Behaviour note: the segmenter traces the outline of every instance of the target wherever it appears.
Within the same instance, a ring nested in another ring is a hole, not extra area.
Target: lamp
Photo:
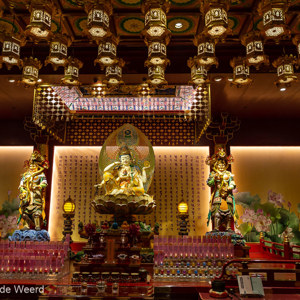
[[[259,3],[258,10],[259,14],[263,16],[263,29],[262,33],[266,39],[272,39],[279,43],[280,38],[284,36],[290,37],[290,31],[286,23],[285,14],[288,9],[290,5],[291,0],[263,0]]]
[[[24,58],[23,63],[22,83],[24,83],[26,87],[27,86],[32,86],[36,84],[37,84],[38,80],[39,72],[39,68],[40,70],[42,66],[41,62],[36,58],[30,57],[28,58]]]
[[[151,42],[147,43],[148,47],[148,58],[146,62],[146,65],[151,65],[149,64],[156,65],[162,65],[166,64],[170,62],[168,58],[167,60],[167,45],[169,41],[164,40],[162,41],[149,41]]]
[[[145,16],[145,27],[143,31],[143,34],[153,38],[154,37],[159,37],[163,35],[167,30],[167,20],[166,13],[169,11],[170,7],[170,2],[167,0],[143,0],[141,9]]]
[[[273,62],[273,66],[278,69],[277,70],[277,74],[278,78],[274,83],[279,87],[282,85],[286,86],[284,87],[288,87],[292,84],[291,83],[297,80],[297,76],[294,75],[294,70],[293,65],[296,64],[297,60],[295,56],[291,55],[285,55],[278,58]]]
[[[249,66],[255,66],[257,70],[263,64],[268,65],[269,61],[268,56],[264,54],[264,51],[263,42],[259,31],[252,31],[248,33],[244,35],[243,35],[241,40],[243,45],[246,47],[246,64]]]
[[[170,8],[170,2],[167,0],[144,0],[142,4],[142,11],[145,16],[145,27],[142,33],[145,37],[144,41],[148,47],[148,58],[145,62],[145,64],[148,68],[148,83],[154,86],[158,85],[167,84],[165,77],[165,68],[170,62],[167,58],[167,46],[170,40],[170,32],[167,28],[167,19],[166,14]]]
[[[117,46],[119,39],[112,35],[111,37],[106,37],[103,41],[99,43],[98,50],[98,55],[94,62],[95,65],[98,64],[100,65],[101,69],[104,69],[106,67],[111,66],[117,62],[118,61],[117,54]]]
[[[107,66],[106,69],[105,73],[106,77],[106,80],[108,84],[115,87],[119,85],[124,83],[122,80],[122,68],[124,65],[125,64],[123,60],[122,59],[118,59],[117,63],[113,64],[115,65]]]
[[[215,39],[224,39],[229,31],[228,26],[228,18],[227,13],[230,4],[230,0],[204,0],[202,6],[200,7],[205,17],[205,28],[204,32],[210,36]]]
[[[188,61],[188,65],[191,69],[191,79],[189,83],[194,85],[195,86],[202,84],[208,81],[207,78],[207,71],[206,66],[202,65],[199,65],[196,63],[197,59],[196,57],[192,58],[191,56]]]
[[[105,83],[101,82],[97,82],[91,86],[91,93],[92,95],[100,98],[105,96],[107,91],[107,85]]]
[[[252,82],[252,79],[249,77],[250,75],[249,67],[246,64],[246,59],[241,57],[234,57],[230,62],[230,64],[233,69],[233,79],[231,83],[236,86],[239,87],[243,86],[248,85]]]
[[[1,68],[3,63],[6,64],[7,69],[9,70],[15,65],[21,68],[23,63],[21,59],[20,58],[20,53],[21,43],[23,46],[24,40],[17,39],[17,38],[8,34],[4,34],[1,38],[1,42],[3,43],[2,50],[2,54],[0,58],[0,66]]]
[[[61,80],[63,84],[70,85],[78,85],[80,84],[79,79],[79,69],[82,68],[83,64],[81,61],[76,58],[70,57],[69,57],[67,61],[67,66],[66,64],[64,72],[64,76]]]
[[[55,71],[57,68],[61,66],[65,66],[67,63],[67,54],[68,46],[70,46],[71,42],[71,41],[66,35],[62,34],[56,34],[52,40],[50,44],[50,49],[49,56],[47,57],[45,61],[45,65],[49,64],[50,63]]]
[[[214,65],[218,66],[218,61],[215,55],[215,42],[210,38],[203,34],[200,34],[194,38],[194,43],[196,47],[197,45],[197,55],[195,58],[197,64],[207,66],[207,70],[210,66]]]
[[[85,7],[88,15],[87,20],[87,28],[83,31],[90,39],[96,41],[97,43],[101,42],[103,38],[110,35],[109,28],[109,20],[113,10],[110,0],[95,0],[90,3],[88,3]]]
[[[188,204],[185,202],[180,202],[178,205],[179,219],[180,217],[179,226],[179,230],[178,234],[181,235],[188,235]]]
[[[148,83],[152,85],[157,86],[165,84],[167,84],[167,82],[165,79],[165,70],[164,65],[150,65],[148,68]]]
[[[68,199],[64,201],[63,208],[64,225],[63,236],[63,242],[65,239],[67,234],[71,235],[70,236],[70,242],[72,242],[72,240],[71,236],[73,232],[72,229],[72,219],[74,218],[75,214],[75,208],[76,208],[74,200],[73,200],[69,197]]]
[[[30,11],[31,11],[30,22],[27,26],[25,31],[25,35],[29,37],[33,40],[37,42],[44,39],[49,39],[51,34],[52,8],[52,2],[47,0],[31,0]]]

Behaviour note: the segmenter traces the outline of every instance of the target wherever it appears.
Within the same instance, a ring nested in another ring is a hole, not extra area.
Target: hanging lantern
[[[86,10],[88,15],[87,20],[87,27],[84,31],[88,37],[92,40],[96,41],[98,43],[102,41],[104,37],[108,36],[112,33],[109,32],[110,17],[112,14],[112,6],[110,1],[102,0],[96,0],[86,5]]]
[[[290,31],[286,25],[286,21],[285,14],[288,9],[290,5],[291,0],[262,0],[259,4],[258,10],[259,14],[263,16],[263,29],[262,33],[266,39],[273,39],[278,43],[283,36],[288,37],[290,36]]]
[[[111,66],[106,67],[106,73],[105,71],[106,79],[107,83],[112,86],[116,86],[124,83],[122,80],[122,68],[124,65],[125,64],[123,60],[119,58],[118,62]]]
[[[277,74],[278,78],[274,83],[278,86],[283,85],[287,87],[288,87],[292,84],[291,83],[297,80],[297,75],[296,77],[294,73],[294,69],[293,65],[296,64],[297,60],[295,56],[291,55],[285,55],[278,58],[273,62],[273,66],[278,69],[277,70]]]
[[[237,86],[237,87],[249,85],[252,81],[253,80],[249,77],[250,75],[249,67],[246,64],[245,58],[239,57],[234,57],[230,62],[230,64],[233,69],[233,79],[231,83]]]
[[[167,20],[166,13],[169,11],[170,7],[170,2],[167,0],[163,0],[159,1],[155,0],[145,0],[142,4],[142,12],[144,13],[145,17],[145,27],[143,31],[143,34],[149,37],[160,37],[164,35],[168,30],[167,29]]]
[[[70,57],[69,57],[67,61],[67,66],[66,64],[64,72],[64,76],[61,80],[63,84],[70,85],[78,85],[80,84],[79,79],[79,69],[82,68],[83,64],[81,61],[76,58]]]
[[[208,75],[206,66],[204,65],[198,65],[196,61],[197,61],[195,56],[193,59],[191,56],[188,61],[188,66],[190,67],[191,71],[191,79],[189,83],[195,85],[203,84],[204,83],[208,81],[207,75]]]
[[[71,41],[66,35],[60,34],[56,34],[54,38],[52,40],[50,44],[50,50],[49,55],[46,59],[45,61],[45,65],[49,64],[50,63],[55,71],[57,68],[61,66],[65,66],[67,62],[67,54],[68,46],[70,46],[71,42]]]
[[[22,66],[22,61],[20,58],[20,53],[21,45],[24,41],[19,40],[15,37],[6,34],[0,38],[3,44],[2,49],[2,54],[0,57],[0,66],[1,68],[3,63],[6,64],[7,69],[9,70],[15,65],[19,67],[20,69]]]
[[[264,51],[263,42],[259,32],[257,31],[251,31],[243,36],[241,40],[243,45],[246,47],[246,64],[249,66],[255,66],[257,70],[263,64],[268,65],[269,61],[268,56],[264,54]]]
[[[39,75],[39,69],[41,69],[42,65],[40,61],[36,58],[31,57],[27,58],[24,58],[23,62],[23,66],[22,81],[26,86],[32,86],[37,84]]]
[[[164,84],[167,84],[167,82],[165,79],[165,69],[164,65],[150,65],[148,68],[148,82],[152,85],[156,86]]]
[[[224,39],[229,31],[228,26],[228,18],[227,14],[230,4],[230,0],[204,0],[204,5],[200,8],[204,14],[205,18],[205,33],[206,33],[213,38],[220,39]]]
[[[160,65],[167,64],[169,63],[169,59],[167,59],[167,50],[166,41],[150,41],[148,44],[148,58],[145,64],[148,66],[151,64],[156,65]]]
[[[97,97],[100,98],[105,96],[107,92],[107,85],[105,83],[101,82],[97,82],[91,86],[91,93],[92,95]]]
[[[146,81],[144,78],[144,81],[140,84],[137,86],[136,92],[138,96],[143,97],[148,97],[149,95],[154,93],[154,91]]]
[[[98,47],[98,55],[94,62],[95,65],[98,64],[100,65],[101,69],[103,69],[116,63],[118,59],[117,56],[117,48],[118,40],[116,37],[112,36],[108,38],[107,38],[101,42],[100,43]]]
[[[215,42],[209,38],[204,35],[199,35],[195,37],[194,42],[195,46],[197,46],[197,50],[196,63],[200,65],[204,65],[207,66],[207,70],[210,66],[214,65],[218,66],[218,61],[215,55]]]
[[[30,11],[31,11],[30,22],[27,26],[25,32],[26,36],[29,36],[33,40],[37,42],[44,39],[50,40],[51,31],[52,9],[52,2],[45,0],[34,0],[31,2]]]

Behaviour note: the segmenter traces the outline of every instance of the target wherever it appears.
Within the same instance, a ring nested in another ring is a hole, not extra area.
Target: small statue
[[[30,229],[30,225],[33,224],[36,230],[41,230],[41,219],[44,220],[45,216],[45,210],[44,212],[45,202],[43,191],[47,186],[47,182],[46,177],[43,171],[49,167],[48,161],[41,155],[39,151],[35,150],[31,155],[30,159],[25,162],[26,172],[22,176],[22,178],[19,187],[20,192],[19,196],[20,200],[19,210],[20,214],[18,221],[18,224],[23,218],[24,222],[24,226],[23,230],[27,230]]]
[[[115,195],[124,194],[128,196],[133,195],[139,196],[145,194],[144,184],[147,180],[146,169],[150,168],[150,164],[146,163],[141,172],[140,168],[136,165],[134,163],[130,149],[126,146],[123,146],[119,152],[119,161],[114,162],[108,165],[104,170],[103,178],[102,182],[98,185],[95,186],[98,188],[105,188],[105,195]]]
[[[218,231],[233,231],[234,227],[234,217],[236,212],[235,207],[235,200],[233,194],[233,190],[235,189],[236,185],[234,181],[234,176],[231,172],[227,171],[228,166],[233,162],[232,156],[226,157],[226,154],[223,148],[220,148],[217,153],[212,156],[207,158],[206,163],[212,167],[212,170],[207,181],[207,185],[213,188],[210,203],[210,208],[207,225],[209,225],[210,218],[212,221],[213,230]]]

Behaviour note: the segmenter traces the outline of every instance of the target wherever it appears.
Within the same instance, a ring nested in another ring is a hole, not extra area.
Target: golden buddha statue
[[[141,171],[139,167],[135,164],[130,150],[127,146],[123,146],[119,152],[119,160],[114,162],[110,164],[104,168],[103,178],[102,182],[98,185],[95,186],[98,188],[105,188],[105,195],[118,195],[120,194],[141,196],[145,193],[144,184],[147,180],[146,169],[150,168],[150,164],[145,164]]]

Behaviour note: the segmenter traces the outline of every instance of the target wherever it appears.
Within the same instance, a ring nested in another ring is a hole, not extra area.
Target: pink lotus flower
[[[284,202],[286,201],[283,199],[283,195],[275,192],[272,192],[270,189],[268,192],[268,201],[278,207],[282,207]]]

